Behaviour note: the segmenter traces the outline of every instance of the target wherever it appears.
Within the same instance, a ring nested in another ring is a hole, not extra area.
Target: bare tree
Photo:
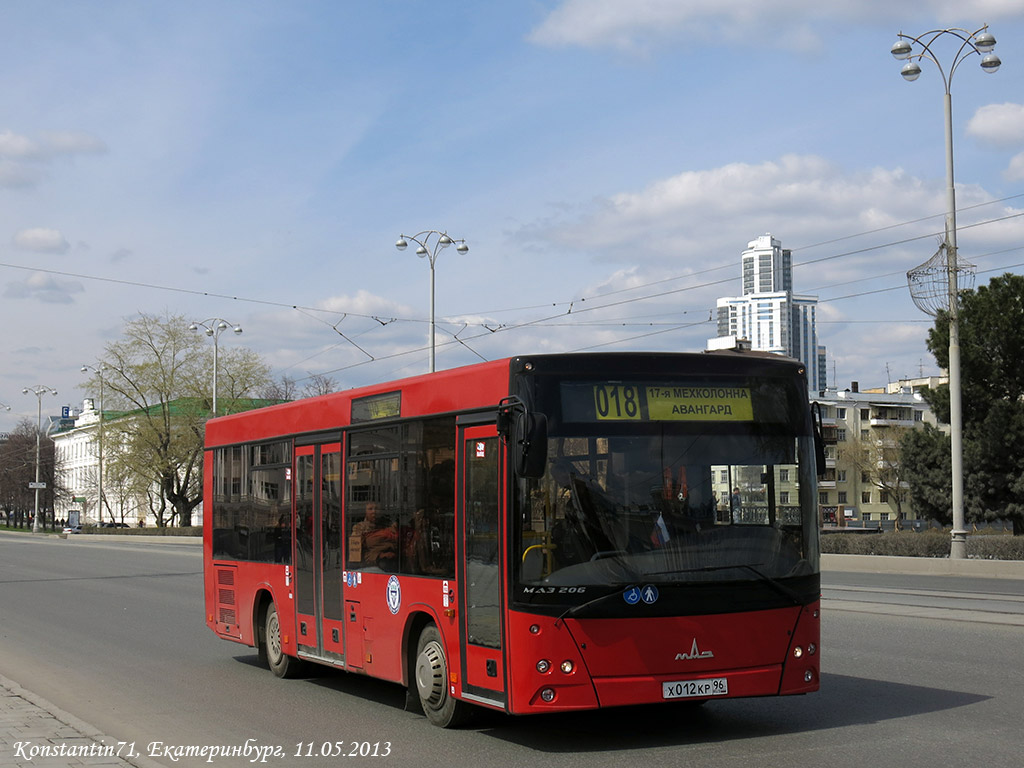
[[[907,430],[893,427],[888,430],[898,434],[888,434],[883,439],[853,439],[840,452],[840,460],[853,467],[874,487],[880,491],[894,504],[896,512],[896,527],[900,528],[900,522],[903,518],[903,504],[909,500],[906,466],[901,460],[898,436]]]
[[[337,391],[339,387],[336,381],[328,375],[322,374],[313,374],[309,378],[302,391],[302,397],[311,397],[331,393]]]
[[[37,424],[29,419],[22,419],[7,439],[0,444],[0,507],[8,525],[24,526],[35,511],[35,492],[28,487],[35,479]],[[39,459],[40,479],[45,485],[39,495],[40,512],[43,516],[40,521],[42,525],[55,529],[55,518],[53,512],[56,500],[64,498],[68,493],[61,483],[52,439],[44,431],[38,435],[40,450]]]
[[[269,400],[275,400],[288,401],[297,399],[300,396],[296,380],[286,375],[282,375],[279,379],[269,381],[266,386],[261,389],[259,393],[260,397]]]

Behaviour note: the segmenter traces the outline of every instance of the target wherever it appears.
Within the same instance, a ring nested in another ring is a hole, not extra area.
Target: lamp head
[[[997,71],[1001,65],[1001,60],[995,53],[988,53],[982,57],[981,66],[986,73],[993,73]]]
[[[993,35],[986,31],[977,35],[974,40],[974,44],[978,51],[982,53],[990,53],[995,47],[996,41]]]
[[[399,236],[401,237],[396,241],[395,245],[398,250],[403,251],[408,247],[408,243],[403,236]]]
[[[906,60],[912,54],[912,47],[910,43],[904,39],[900,39],[891,46],[891,53],[896,60]]]
[[[921,75],[921,68],[917,62],[909,61],[901,68],[901,75],[908,81],[915,81]]]

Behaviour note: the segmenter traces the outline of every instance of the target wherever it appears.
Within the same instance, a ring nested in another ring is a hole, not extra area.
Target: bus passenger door
[[[504,708],[506,701],[506,680],[502,618],[502,578],[503,524],[502,463],[499,459],[501,448],[495,425],[460,426],[458,447],[461,483],[458,495],[461,556],[458,563],[461,674],[463,694],[468,699],[481,701]]]
[[[298,447],[295,452],[295,508],[293,540],[294,544],[294,587],[297,637],[300,655],[337,663],[343,659],[343,637],[341,583],[341,455],[339,442]]]

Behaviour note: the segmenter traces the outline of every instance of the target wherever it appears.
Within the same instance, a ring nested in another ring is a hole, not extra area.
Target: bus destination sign
[[[696,384],[599,383],[591,385],[595,421],[753,421],[753,409],[749,387],[739,386]]]

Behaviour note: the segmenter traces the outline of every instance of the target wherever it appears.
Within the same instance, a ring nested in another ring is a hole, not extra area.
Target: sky
[[[818,0],[530,0],[486,3],[452,0],[222,0],[4,3],[0,74],[0,400],[0,432],[37,417],[38,402],[21,391],[47,385],[60,393],[42,398],[44,415],[91,397],[81,365],[95,365],[139,312],[242,325],[218,341],[260,352],[276,377],[329,376],[340,390],[428,371],[430,261],[394,247],[399,236],[444,231],[470,250],[438,249],[434,267],[438,370],[518,354],[570,351],[702,350],[715,334],[714,302],[740,293],[740,253],[757,237],[769,232],[793,253],[795,292],[818,296],[818,341],[827,347],[828,386],[880,386],[900,378],[940,373],[925,343],[933,319],[914,306],[905,274],[937,251],[946,208],[943,96],[959,40],[940,35],[918,81],[907,83],[889,50],[899,35],[989,25],[1004,65],[994,75],[981,70],[979,55],[965,56],[950,78],[960,257],[976,265],[978,285],[1024,264],[1024,0],[822,3]]]

